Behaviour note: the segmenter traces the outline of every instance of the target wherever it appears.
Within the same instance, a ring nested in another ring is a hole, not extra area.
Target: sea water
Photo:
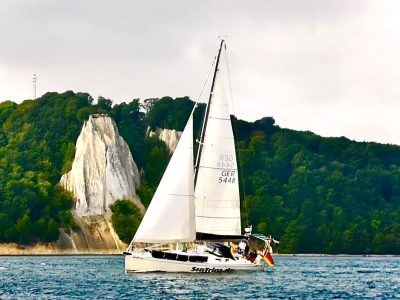
[[[391,299],[400,298],[400,257],[340,257],[336,256],[306,257],[275,256],[276,269],[267,268],[263,271],[253,272],[239,272],[216,274],[184,274],[162,273],[124,274],[124,260],[122,256],[42,256],[0,257],[0,299],[101,299],[105,298],[122,299],[231,299],[302,298],[324,299],[339,298],[378,298]]]

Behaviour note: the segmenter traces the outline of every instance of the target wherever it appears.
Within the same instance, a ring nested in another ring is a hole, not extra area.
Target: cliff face
[[[133,159],[128,146],[119,134],[116,124],[111,118],[106,115],[92,115],[85,123],[77,140],[75,158],[70,172],[62,176],[60,184],[66,189],[72,192],[76,200],[74,211],[77,217],[100,215],[104,213],[111,204],[120,199],[132,199],[139,207],[144,208],[138,199],[135,192],[140,183],[140,177],[138,169]]]
[[[81,217],[74,217],[80,229],[79,231],[68,232],[63,229],[60,232],[60,236],[59,241],[45,244],[41,243],[27,246],[23,246],[12,243],[4,244],[0,244],[0,255],[35,255],[39,254],[43,255],[64,254],[121,254],[127,247],[127,245],[121,241],[115,232],[110,222],[111,216],[111,212],[109,211],[102,215]]]
[[[175,149],[182,134],[182,132],[175,130],[167,129],[163,129],[159,128],[156,132],[150,132],[149,136],[156,136],[161,140],[165,142],[167,146],[170,153],[173,153]]]
[[[111,212],[108,211],[102,215],[79,217],[75,216],[75,220],[80,228],[80,230],[78,231],[69,232],[61,231],[60,238],[56,244],[61,251],[73,253],[98,253],[107,254],[120,253],[127,248],[127,245],[121,241],[111,225]]]

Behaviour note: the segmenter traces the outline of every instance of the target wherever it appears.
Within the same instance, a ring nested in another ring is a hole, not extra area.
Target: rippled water
[[[99,256],[95,257],[79,256],[59,257],[0,257],[0,298],[38,298],[77,299],[109,298],[160,299],[166,298],[231,299],[244,298],[249,299],[264,298],[318,298],[322,299],[337,298],[400,298],[400,257],[287,257],[281,256],[275,257],[276,269],[267,269],[263,272],[212,274],[169,274],[163,273],[141,274],[124,274],[124,262],[122,256]]]

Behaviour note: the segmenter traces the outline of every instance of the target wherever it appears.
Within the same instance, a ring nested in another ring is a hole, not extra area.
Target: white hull
[[[254,271],[263,270],[264,266],[262,263],[256,264],[244,259],[236,260],[222,258],[221,260],[216,259],[213,257],[209,257],[209,261],[205,262],[193,262],[187,261],[183,262],[174,260],[162,259],[152,257],[150,253],[134,253],[125,255],[125,273],[144,272],[176,272],[199,273],[214,273],[230,271]]]

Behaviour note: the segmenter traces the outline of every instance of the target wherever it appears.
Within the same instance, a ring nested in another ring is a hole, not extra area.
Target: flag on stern
[[[272,247],[270,246],[271,240],[267,240],[264,247],[263,254],[263,259],[266,264],[272,268],[276,267],[273,259],[271,255],[272,251]]]
[[[272,268],[274,268],[275,265],[272,257],[270,253],[266,253],[263,257],[263,259],[267,265],[271,267]]]

